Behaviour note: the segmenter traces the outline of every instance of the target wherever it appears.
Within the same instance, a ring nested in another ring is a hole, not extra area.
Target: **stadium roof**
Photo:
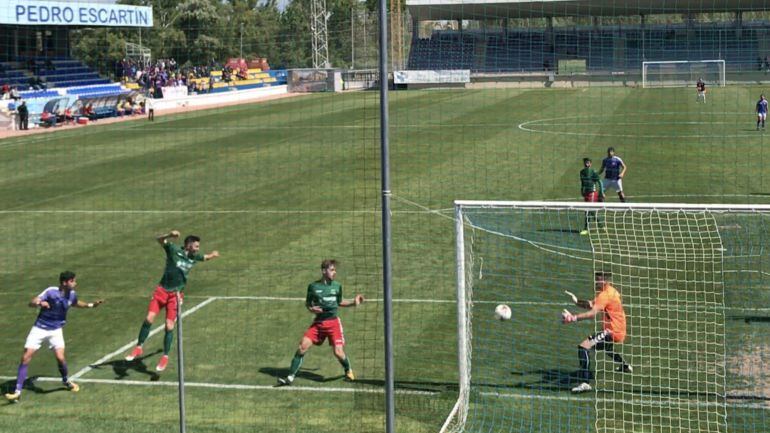
[[[717,12],[767,10],[767,0],[636,0],[632,1],[616,0],[542,0],[538,1],[528,0],[406,0],[406,4],[413,18],[420,21],[427,20],[457,20],[462,19],[475,20],[495,18],[529,18],[551,16],[620,16],[664,14],[695,12]]]

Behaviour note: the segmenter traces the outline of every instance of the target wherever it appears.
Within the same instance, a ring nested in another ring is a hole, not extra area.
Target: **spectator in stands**
[[[214,77],[213,75],[209,75],[208,88],[209,86],[208,92],[211,93],[213,92],[214,86]]]
[[[55,67],[51,60],[52,59],[46,59],[45,62],[45,68],[46,72],[55,71],[56,68]]]
[[[29,113],[28,108],[25,101],[22,101],[18,108],[19,128],[21,130],[28,130],[28,125]]]
[[[15,86],[13,86],[10,91],[10,98],[17,101],[21,99],[21,97],[17,87]]]
[[[6,83],[7,84],[3,84],[1,92],[2,94],[2,99],[10,99],[10,86]]]

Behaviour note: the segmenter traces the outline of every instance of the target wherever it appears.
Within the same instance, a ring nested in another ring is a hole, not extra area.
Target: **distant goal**
[[[726,69],[724,60],[700,60],[694,61],[683,60],[679,61],[651,61],[643,62],[642,67],[642,82],[643,88],[678,87],[685,87],[694,86],[698,79],[702,78],[705,83],[709,86],[713,86],[724,87],[726,83]]]

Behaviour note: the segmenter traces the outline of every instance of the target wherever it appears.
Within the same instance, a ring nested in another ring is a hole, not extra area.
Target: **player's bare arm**
[[[76,304],[74,306],[78,308],[95,308],[104,303],[104,300],[98,300],[91,302],[86,302],[79,300],[78,300]]]
[[[50,306],[48,302],[47,301],[43,301],[38,297],[37,296],[32,299],[28,305],[30,307],[34,308],[38,308],[38,307],[46,309],[50,308]]]
[[[219,252],[216,250],[204,255],[204,261],[207,261],[211,260],[220,256]]]
[[[620,164],[622,168],[622,170],[620,174],[619,173],[619,178],[624,178],[627,168],[626,164],[622,162]]]
[[[601,310],[595,307],[592,307],[589,311],[582,313],[581,313],[574,315],[575,319],[575,321],[590,319],[596,316]]]
[[[176,230],[171,230],[170,232],[159,236],[156,239],[161,246],[167,243],[168,238],[177,238],[180,236],[180,232]]]
[[[338,305],[341,307],[359,306],[361,304],[365,301],[364,295],[358,294],[352,299],[348,300],[344,300]]]

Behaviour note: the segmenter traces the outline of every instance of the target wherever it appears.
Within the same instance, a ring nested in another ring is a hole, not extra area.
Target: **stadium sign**
[[[6,6],[0,8],[0,24],[23,25],[55,25],[88,26],[135,27],[153,27],[152,7],[147,7],[116,4],[82,3],[47,1],[21,0],[4,0],[8,2]]]
[[[404,70],[402,71],[394,71],[394,84],[445,84],[470,83],[470,70]]]

